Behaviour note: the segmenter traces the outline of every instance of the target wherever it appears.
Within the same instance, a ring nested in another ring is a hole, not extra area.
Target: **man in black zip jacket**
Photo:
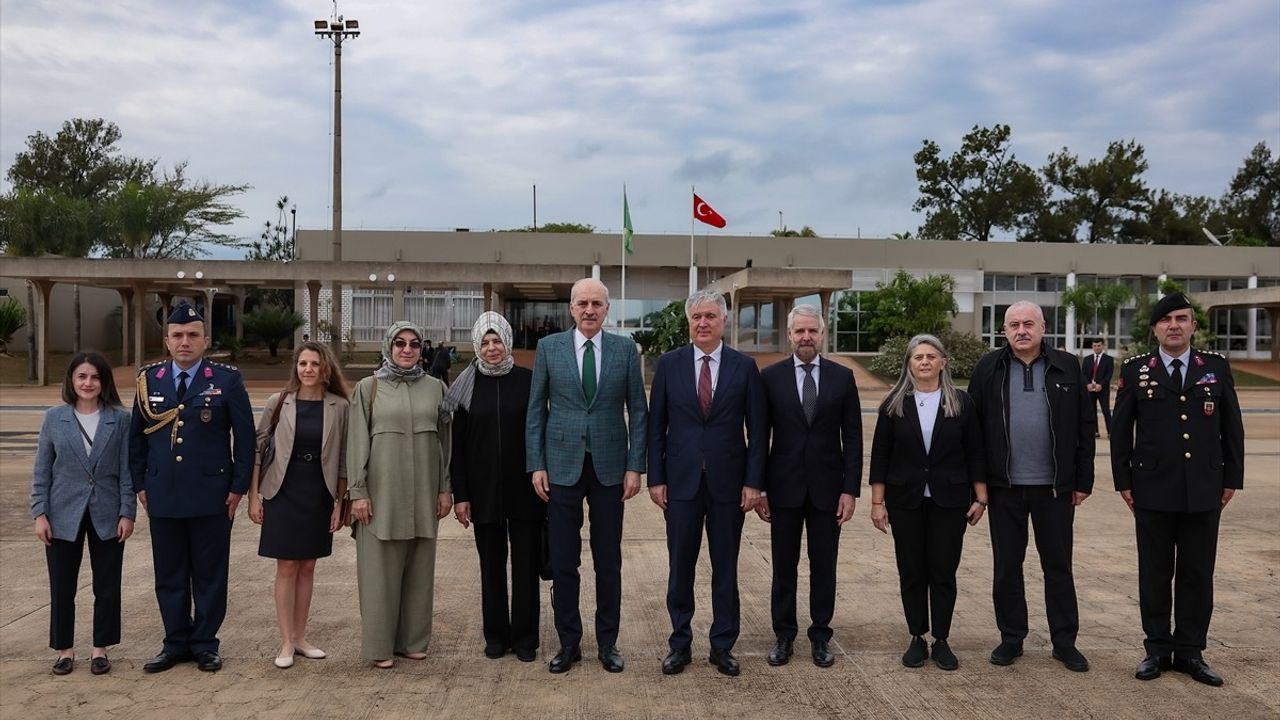
[[[1074,509],[1090,495],[1093,486],[1096,419],[1075,356],[1044,344],[1045,321],[1040,306],[1022,300],[1006,309],[1003,328],[1009,345],[984,356],[976,366],[968,389],[984,432],[988,462],[989,518],[994,563],[993,604],[1002,642],[990,655],[991,664],[1008,665],[1021,655],[1028,627],[1023,567],[1028,541],[1027,521],[1030,516],[1045,581],[1045,599],[1054,657],[1074,672],[1088,671],[1088,660],[1075,648],[1079,619],[1072,569]]]

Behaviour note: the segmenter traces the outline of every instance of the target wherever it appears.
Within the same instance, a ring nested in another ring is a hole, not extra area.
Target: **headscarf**
[[[493,377],[499,377],[507,375],[514,365],[512,350],[513,332],[510,324],[500,313],[485,310],[478,318],[472,327],[472,340],[475,353],[475,360],[467,366],[448,390],[441,407],[441,415],[445,423],[452,421],[453,412],[459,407],[469,411],[474,387],[476,372]],[[491,332],[496,333],[503,343],[506,350],[505,356],[496,365],[484,362],[481,352],[484,337]]]
[[[394,348],[393,343],[397,335],[405,330],[413,332],[421,342],[423,335],[422,330],[408,320],[393,323],[386,331],[382,348],[383,360],[381,365],[375,373],[379,380],[397,381],[412,383],[426,374],[420,363],[416,363],[410,368],[402,368],[392,360]]]

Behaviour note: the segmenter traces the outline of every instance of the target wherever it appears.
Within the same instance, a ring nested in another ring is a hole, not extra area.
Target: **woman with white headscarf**
[[[415,325],[403,320],[388,328],[383,345],[384,360],[373,376],[362,379],[354,390],[348,427],[348,476],[357,552],[357,581],[361,612],[363,656],[381,669],[394,665],[393,654],[412,659],[425,659],[432,628],[434,571],[438,520],[448,514],[452,503],[449,470],[451,447],[449,425],[438,422],[445,386],[420,367],[424,335]]]
[[[511,648],[521,661],[534,661],[539,645],[540,588],[539,575],[541,536],[546,506],[533,492],[529,473],[525,470],[525,426],[532,371],[515,365],[511,354],[512,330],[507,320],[496,312],[484,312],[471,329],[476,358],[457,378],[446,395],[443,412],[447,419],[451,414],[453,450],[451,472],[455,517],[465,527],[473,524],[481,571],[483,631],[486,657],[497,660]],[[508,599],[507,578],[508,547],[511,561],[511,593]]]

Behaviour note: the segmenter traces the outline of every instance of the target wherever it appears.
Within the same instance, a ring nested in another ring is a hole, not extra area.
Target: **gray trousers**
[[[434,574],[436,551],[436,538],[383,541],[362,525],[357,523],[355,532],[357,555],[357,578],[362,630],[362,654],[365,659],[375,661],[390,659],[392,655],[425,652],[429,644],[432,630]]]

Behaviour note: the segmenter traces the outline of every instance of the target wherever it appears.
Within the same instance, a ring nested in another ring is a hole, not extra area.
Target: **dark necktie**
[[[1100,355],[1095,354],[1092,371],[1091,379],[1096,385],[1100,362]]]
[[[177,389],[177,395],[179,402],[184,398],[188,388],[188,380],[189,374],[185,371],[183,371],[178,374],[179,382]]]
[[[1180,392],[1183,388],[1183,375],[1181,370],[1183,363],[1181,359],[1174,359],[1171,363],[1173,369],[1171,376],[1174,384]]]
[[[816,383],[812,375],[813,363],[803,363],[802,367],[805,373],[802,386],[802,406],[807,423],[812,424],[816,410],[817,396]]]
[[[585,398],[588,405],[593,402],[597,389],[596,364],[593,341],[588,340],[584,347],[582,379],[582,385]]]
[[[710,369],[711,356],[705,354],[702,358],[703,363],[700,371],[697,391],[698,395],[699,405],[704,418],[709,417],[712,401],[712,381]]]

